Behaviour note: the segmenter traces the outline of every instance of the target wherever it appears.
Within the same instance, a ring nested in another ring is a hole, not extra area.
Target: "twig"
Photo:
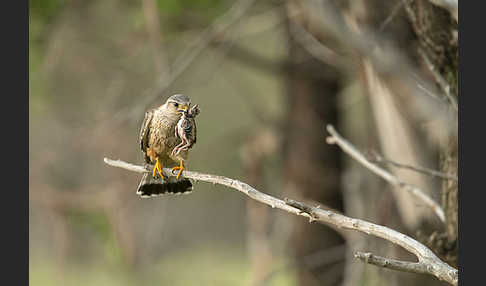
[[[330,35],[337,41],[340,46],[339,50],[349,50],[349,54],[358,56],[369,61],[383,80],[388,81],[391,87],[396,87],[396,91],[400,94],[403,93],[402,84],[415,87],[415,82],[410,80],[410,74],[417,73],[417,69],[410,61],[400,50],[389,45],[380,33],[376,33],[359,24],[355,21],[346,21],[349,17],[345,17],[337,7],[333,1],[323,1],[314,0],[302,2],[304,9],[304,16],[306,20],[306,26],[313,26],[313,34],[318,34],[324,32]],[[414,103],[417,113],[418,118],[429,120],[436,120],[448,134],[453,130],[449,127],[454,125],[457,118],[449,115],[449,110],[437,109],[434,105],[432,111],[428,108]],[[423,95],[423,91],[417,94]]]
[[[315,58],[321,61],[334,67],[343,68],[350,66],[350,62],[345,60],[343,56],[338,54],[323,44],[304,28],[298,25],[293,22],[290,22],[289,30],[293,38],[309,53]]]
[[[327,144],[336,144],[346,153],[361,164],[394,186],[404,190],[410,193],[421,200],[435,212],[442,222],[445,222],[444,212],[439,204],[427,195],[424,191],[417,187],[406,183],[389,172],[378,166],[372,163],[359,151],[353,145],[338,134],[332,125],[327,125],[327,131],[333,136],[327,137]]]
[[[436,100],[447,103],[449,100],[449,99],[443,96],[441,97],[438,96],[434,93],[429,90],[421,84],[417,82],[417,87],[421,90],[427,95]]]
[[[427,55],[423,49],[418,49],[418,52],[424,61],[427,67],[433,76],[437,84],[438,84],[449,101],[449,102],[455,111],[458,112],[458,105],[457,101],[451,93],[451,88],[447,81],[443,78],[436,68],[432,63]]]
[[[258,201],[268,205],[274,208],[279,208],[293,214],[300,215],[310,218],[310,216],[301,212],[301,211],[288,205],[283,201],[258,191],[247,184],[242,182],[221,176],[212,175],[189,171],[185,170],[181,176],[198,181],[202,181],[210,183],[223,185],[237,190]],[[104,157],[104,162],[109,165],[140,173],[151,172],[153,167],[149,165],[141,166],[132,164],[119,160],[112,160]],[[172,174],[171,169],[163,168],[164,174]]]
[[[440,280],[446,281],[453,285],[458,285],[458,271],[452,267],[440,260],[432,251],[422,244],[408,236],[386,227],[368,222],[363,220],[351,218],[331,211],[309,206],[303,203],[288,199],[282,200],[261,192],[255,189],[247,184],[240,181],[220,176],[188,171],[184,171],[183,176],[190,179],[227,186],[240,192],[255,200],[275,208],[279,208],[292,214],[309,218],[309,222],[316,221],[325,224],[330,224],[341,228],[355,230],[387,240],[402,247],[417,256],[418,262],[424,265],[426,271],[421,273],[426,273],[434,276]],[[151,165],[139,166],[121,161],[104,158],[104,162],[111,166],[118,167],[141,173],[151,172]],[[164,168],[164,172],[170,174],[171,170]]]
[[[441,280],[447,281],[453,285],[457,285],[458,281],[458,271],[442,261],[429,249],[425,246],[412,238],[406,235],[389,228],[358,219],[350,218],[340,214],[307,205],[303,203],[288,199],[285,199],[288,204],[299,209],[304,213],[308,214],[316,221],[332,224],[342,228],[356,230],[371,235],[382,238],[402,247],[417,256],[419,266],[417,269],[422,268],[425,270],[417,273],[424,273],[432,275]],[[411,272],[405,266],[401,269],[397,267],[393,269]],[[400,261],[403,266],[415,262]],[[398,260],[388,260],[391,261],[398,262]]]
[[[382,163],[391,165],[399,168],[403,168],[431,176],[436,177],[442,178],[442,179],[458,181],[458,177],[456,175],[452,175],[448,174],[435,170],[419,166],[415,166],[404,164],[389,160],[383,157],[375,151],[367,153],[367,159],[371,162]]]
[[[357,251],[359,252],[355,252],[355,257],[363,261],[363,262],[379,266],[384,268],[388,268],[400,271],[416,273],[422,273],[427,274],[427,268],[425,264],[420,262],[411,262],[392,259],[374,255],[372,253],[366,252],[366,253]]]
[[[395,5],[389,15],[382,23],[379,27],[378,30],[380,33],[384,31],[384,30],[387,26],[390,23],[400,10],[404,4],[405,3],[404,1],[400,1]],[[411,0],[407,0],[405,1],[409,1]]]

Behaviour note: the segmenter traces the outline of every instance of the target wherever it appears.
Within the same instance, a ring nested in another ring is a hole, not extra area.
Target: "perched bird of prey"
[[[140,145],[146,163],[155,163],[152,174],[146,173],[143,176],[137,190],[137,194],[143,197],[148,197],[166,194],[181,194],[191,192],[193,188],[190,180],[186,178],[179,178],[184,168],[184,163],[188,156],[188,150],[192,147],[196,140],[196,130],[194,118],[194,114],[200,112],[196,104],[191,110],[191,115],[188,111],[191,104],[190,98],[182,94],[175,94],[168,98],[164,104],[157,108],[147,111],[140,131]],[[181,120],[190,122],[190,132],[186,135],[179,137],[179,133],[176,133],[176,127]],[[164,176],[162,170],[163,167],[172,168],[172,171],[179,171],[176,178]],[[182,148],[176,152],[172,151],[178,146],[186,146],[187,143],[180,145],[185,142],[180,138],[187,138],[193,143],[189,146]]]

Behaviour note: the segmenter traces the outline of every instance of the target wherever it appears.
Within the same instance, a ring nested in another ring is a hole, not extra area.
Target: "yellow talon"
[[[177,179],[179,178],[181,174],[184,169],[183,162],[184,161],[180,160],[180,166],[174,167],[172,168],[172,172],[176,170],[180,170],[179,171],[176,177]]]
[[[158,159],[159,158],[157,158],[153,171],[153,177],[157,176],[156,175],[156,173],[157,171],[163,180],[164,178],[164,177],[162,173],[162,166]]]

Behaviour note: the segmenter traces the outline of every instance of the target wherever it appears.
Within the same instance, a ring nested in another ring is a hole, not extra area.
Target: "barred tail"
[[[175,178],[169,178],[163,181],[158,176],[155,178],[150,173],[145,173],[142,178],[139,185],[136,193],[144,198],[152,197],[161,195],[172,194],[176,195],[181,194],[185,194],[190,193],[193,189],[192,183],[189,179],[185,178],[180,179],[176,180]]]

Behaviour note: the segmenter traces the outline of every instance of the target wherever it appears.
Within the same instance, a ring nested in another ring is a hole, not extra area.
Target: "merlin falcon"
[[[196,141],[196,131],[195,116],[200,113],[197,105],[190,108],[191,102],[190,98],[182,94],[175,94],[168,98],[166,102],[159,107],[147,111],[141,127],[139,140],[141,149],[146,163],[155,165],[152,173],[144,173],[137,190],[137,194],[143,197],[150,197],[168,194],[183,194],[191,192],[193,188],[190,180],[186,178],[180,177],[185,165],[188,155],[189,150],[193,147]],[[172,168],[172,172],[178,171],[177,176],[164,176],[163,171],[164,166],[166,168]]]

